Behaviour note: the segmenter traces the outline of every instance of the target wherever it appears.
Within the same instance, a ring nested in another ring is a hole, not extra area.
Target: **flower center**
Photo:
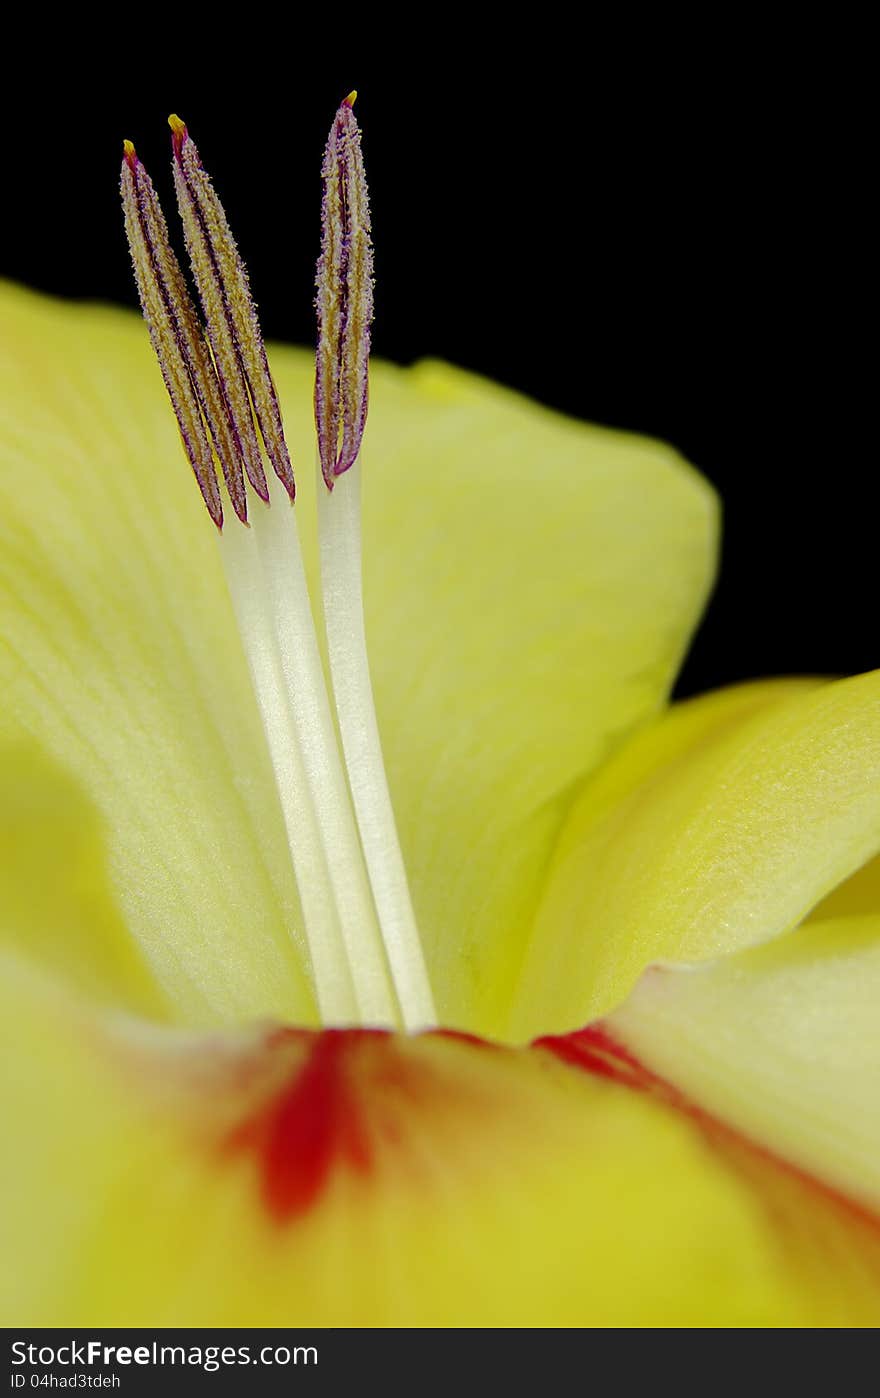
[[[141,303],[192,469],[219,535],[222,560],[267,742],[283,813],[322,1021],[425,1028],[436,1019],[393,815],[373,701],[364,626],[361,560],[359,455],[366,417],[372,274],[369,211],[353,94],[341,104],[329,136],[323,167],[322,245],[317,277],[319,326],[315,402],[320,472],[319,533],[323,628],[331,678],[328,690],[305,576],[294,508],[295,485],[276,394],[244,266],[219,201],[184,123],[171,116],[177,201],[204,320],[198,315],[173,249],[155,190],[131,143],[126,141],[121,183],[125,221]],[[218,465],[235,515],[224,529]]]

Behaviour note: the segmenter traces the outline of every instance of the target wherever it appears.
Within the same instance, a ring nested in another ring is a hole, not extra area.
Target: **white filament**
[[[250,498],[251,528],[246,530],[232,520],[223,531],[221,553],[273,765],[298,887],[322,1020],[333,1024],[358,1023],[395,1027],[400,1020],[334,730],[314,628],[294,515],[283,489],[276,485],[271,509]]]
[[[359,463],[337,479],[332,493],[327,491],[319,471],[319,531],[323,608],[332,685],[339,728],[362,846],[391,972],[406,1027],[411,1030],[435,1025],[436,1016],[390,798],[375,711],[364,625],[361,542],[360,470]]]
[[[339,479],[331,496],[320,480],[319,529],[324,620],[334,701],[344,757],[340,752],[313,619],[295,516],[282,486],[272,479],[270,509],[249,492],[250,529],[231,519],[222,533],[221,555],[273,767],[298,889],[322,1022],[337,1025],[357,1023],[417,1030],[435,1025],[436,1017],[390,800],[375,712],[365,637],[361,561],[359,469],[355,467]]]
[[[363,1023],[388,1026],[399,1022],[396,1003],[332,719],[312,616],[295,515],[280,484],[273,482],[271,509],[253,509],[253,527],[263,567],[264,592],[274,625],[288,697],[300,741],[307,783],[327,860],[329,877],[347,951]]]
[[[274,630],[263,599],[262,567],[253,533],[232,520],[222,533],[221,555],[273,767],[299,893],[313,967],[319,1009],[323,1022],[346,1023],[357,1019],[357,1001],[328,875],[326,856],[308,788],[298,728],[290,707]]]

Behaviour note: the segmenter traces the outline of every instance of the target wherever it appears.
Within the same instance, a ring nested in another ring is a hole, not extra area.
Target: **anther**
[[[362,156],[359,128],[352,107],[358,93],[354,90],[343,100],[336,114],[327,143],[322,170],[324,183],[321,250],[316,276],[318,331],[315,413],[320,461],[325,484],[332,491],[335,479],[352,467],[360,449],[367,415],[370,330],[373,314],[373,264],[369,203]]]
[[[216,478],[212,441],[223,470],[233,508],[242,520],[246,520],[246,505],[239,457],[231,438],[225,409],[198,316],[187,290],[182,270],[171,246],[166,222],[152,183],[131,142],[125,141],[120,183],[126,230],[143,314],[178,423],[183,444],[209,513],[219,529],[223,524],[223,512]]]
[[[187,129],[178,116],[169,116],[174,152],[173,169],[178,204],[194,278],[199,293],[218,379],[230,412],[238,446],[252,487],[267,502],[268,493],[254,418],[271,465],[292,500],[295,494],[294,477],[284,435],[279,405],[246,272],[223,209]]]

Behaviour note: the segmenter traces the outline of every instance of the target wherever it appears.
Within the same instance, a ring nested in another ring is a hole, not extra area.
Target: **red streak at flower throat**
[[[227,1138],[227,1149],[253,1151],[258,1160],[261,1198],[270,1216],[281,1225],[307,1212],[327,1185],[335,1165],[345,1163],[360,1175],[368,1172],[372,1159],[363,1109],[351,1077],[352,1058],[371,1031],[328,1030],[314,1035],[280,1030],[269,1039],[268,1051],[283,1050],[298,1040],[305,1046],[305,1060],[298,1063],[280,1090]]]
[[[692,1101],[674,1085],[656,1074],[610,1034],[600,1021],[579,1031],[557,1036],[545,1036],[534,1041],[533,1048],[546,1050],[568,1066],[653,1097],[656,1101],[689,1119],[700,1132],[709,1147],[724,1157],[733,1168],[748,1176],[752,1186],[765,1196],[778,1189],[780,1181],[799,1187],[860,1229],[872,1234],[874,1245],[880,1240],[880,1218],[870,1209],[774,1151],[747,1136]],[[880,1255],[875,1252],[872,1267],[880,1261]],[[773,1199],[774,1210],[778,1213],[778,1200]]]

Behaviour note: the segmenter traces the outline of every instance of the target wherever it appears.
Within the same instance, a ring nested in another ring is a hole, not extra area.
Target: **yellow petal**
[[[854,1209],[734,1142],[723,1140],[661,1100],[564,1063],[560,1048],[507,1049],[446,1036],[407,1039],[361,1031],[317,1034],[269,1027],[208,1033],[163,1030],[131,1019],[100,1020],[11,961],[0,978],[0,1112],[15,1128],[0,1170],[4,1247],[0,1255],[0,1300],[7,1323],[19,1325],[760,1325],[876,1323],[880,1316],[880,1231]]]
[[[270,1013],[312,1019],[312,1000],[289,929],[297,923],[296,896],[272,777],[216,554],[213,526],[197,504],[143,324],[133,315],[55,303],[12,288],[3,288],[0,395],[0,744],[37,746],[93,813],[106,847],[111,892],[121,914],[117,935],[135,938],[172,1012],[197,1023]],[[44,878],[52,878],[51,851],[46,850]]]
[[[97,813],[74,782],[30,747],[0,749],[0,946],[14,946],[96,1000],[161,1017],[173,1017],[173,1005],[168,1005],[138,943],[127,932],[109,885],[103,829]]]
[[[792,681],[741,687],[680,706],[638,737],[577,797],[555,853],[524,969],[514,1028],[526,1038],[548,1028],[569,1029],[615,1007],[650,963],[702,960],[758,943],[793,927],[833,888],[880,848],[880,671],[834,683]]]
[[[607,1023],[611,1033],[698,1106],[714,1112],[758,1144],[880,1213],[880,915],[813,923],[773,942],[702,966],[650,971]]]
[[[850,877],[838,885],[810,913],[808,921],[824,921],[840,917],[854,917],[875,914],[880,915],[880,857],[869,860]]]
[[[488,1033],[504,1024],[538,889],[574,780],[595,766],[632,727],[658,710],[670,687],[713,574],[716,530],[715,503],[708,487],[671,449],[654,442],[566,420],[507,391],[448,367],[427,363],[396,379],[374,376],[364,465],[365,577],[368,635],[382,736],[407,865],[441,1020]]]
[[[428,363],[407,372],[375,365],[365,462],[365,577],[368,632],[380,723],[403,844],[442,1019],[487,1029],[504,1021],[544,867],[575,779],[661,706],[712,578],[716,531],[714,498],[705,483],[666,446],[566,420],[467,374]],[[0,546],[9,551],[0,582],[0,620],[13,644],[1,676],[11,687],[13,717],[77,777],[107,824],[112,877],[125,916],[166,988],[173,983],[188,1015],[295,1012],[299,998],[281,928],[292,897],[281,854],[281,827],[213,548],[212,532],[184,463],[143,325],[128,313],[61,307],[8,289],[2,293],[7,331],[0,412]],[[309,560],[314,563],[312,356],[274,348],[271,362],[298,462],[298,511]]]

